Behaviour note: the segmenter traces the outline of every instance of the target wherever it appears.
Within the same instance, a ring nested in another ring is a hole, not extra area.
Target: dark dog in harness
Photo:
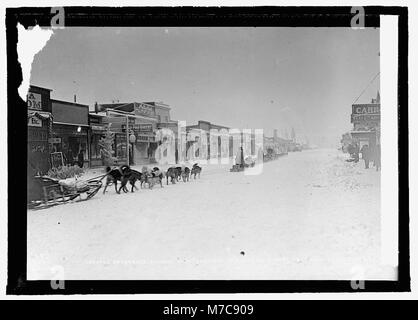
[[[142,173],[136,170],[129,168],[127,168],[127,169],[123,171],[122,184],[121,188],[122,188],[125,193],[128,192],[127,185],[128,181],[130,183],[131,187],[131,192],[134,192],[134,188],[138,190],[138,189],[135,185],[136,181],[141,181],[142,184]]]
[[[105,186],[103,191],[103,195],[106,191],[107,187],[113,183],[115,186],[115,191],[120,194],[120,190],[125,187],[128,180],[124,176],[129,172],[130,168],[128,165],[123,165],[120,167],[116,168],[106,167],[106,181]],[[121,186],[118,191],[117,186],[117,181],[121,181]]]
[[[167,186],[168,184],[169,177],[171,182],[173,184],[175,184],[177,180],[178,182],[179,172],[178,168],[174,167],[170,167],[167,171],[166,174]],[[180,169],[180,173],[181,175],[181,171]]]
[[[143,168],[143,170],[141,178],[141,186],[142,188],[143,184],[148,184],[150,190],[151,189],[152,189],[155,184],[160,184],[161,188],[163,187],[162,185],[162,181],[164,176],[163,172],[157,167],[155,167],[150,171],[149,171],[145,168]]]
[[[202,170],[202,168],[196,163],[195,163],[192,168],[191,171],[190,175],[192,176],[193,174],[194,178],[195,180],[197,174],[200,180],[200,174]]]
[[[181,177],[183,180],[183,182],[189,181],[190,171],[191,170],[187,167],[182,167],[181,170]]]

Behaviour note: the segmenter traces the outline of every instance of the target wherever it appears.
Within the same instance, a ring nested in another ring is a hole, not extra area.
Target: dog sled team
[[[169,185],[169,180],[173,184],[182,180],[184,182],[188,181],[192,175],[195,180],[197,175],[199,179],[202,169],[196,162],[191,169],[184,165],[177,167],[171,167],[164,173],[160,168],[155,167],[150,170],[145,165],[140,172],[133,169],[126,164],[116,168],[106,167],[106,174],[106,182],[104,187],[103,194],[105,193],[108,186],[114,184],[116,193],[120,193],[121,191],[128,192],[128,182],[131,187],[131,192],[138,188],[135,184],[139,181],[141,189],[147,186],[150,190],[156,185],[160,185],[161,189],[163,186],[163,180],[166,179],[166,184]],[[118,189],[118,181],[121,183]]]

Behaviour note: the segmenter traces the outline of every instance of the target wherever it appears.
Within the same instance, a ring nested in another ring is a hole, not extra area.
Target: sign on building
[[[59,144],[61,143],[61,139],[59,136],[58,138],[56,137],[54,138],[49,138],[48,141],[50,143],[55,144]]]
[[[28,122],[28,126],[33,127],[42,127],[42,120],[37,117],[33,116],[34,117],[30,117]]]
[[[153,130],[152,124],[139,124],[139,131],[142,132],[146,132],[150,133],[154,131]]]
[[[154,112],[153,107],[145,104],[139,103],[135,109],[135,112],[136,114],[150,117],[154,116]]]
[[[352,114],[355,115],[377,114],[380,114],[380,104],[355,104],[353,105],[352,106]]]
[[[106,128],[103,126],[92,125],[90,126],[93,131],[106,131]]]
[[[380,120],[380,114],[352,114],[351,117],[351,122],[379,122]]]
[[[28,92],[27,97],[27,104],[28,108],[41,110],[42,108],[42,99],[41,94],[34,93],[30,92]]]

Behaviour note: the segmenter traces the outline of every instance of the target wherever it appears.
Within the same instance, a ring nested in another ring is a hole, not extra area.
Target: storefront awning
[[[48,112],[42,111],[28,111],[28,118],[36,117],[43,120],[50,119],[52,120],[53,118],[52,114]]]
[[[55,123],[54,121],[54,124],[65,125],[70,126],[85,127],[89,127],[89,125],[88,124],[84,124],[70,123],[60,122],[56,121]]]

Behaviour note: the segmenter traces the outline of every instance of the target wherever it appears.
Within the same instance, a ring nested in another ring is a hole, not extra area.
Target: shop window
[[[99,142],[101,137],[100,135],[95,134],[93,135],[92,135],[90,143],[90,153],[91,159],[100,160],[101,158]]]

